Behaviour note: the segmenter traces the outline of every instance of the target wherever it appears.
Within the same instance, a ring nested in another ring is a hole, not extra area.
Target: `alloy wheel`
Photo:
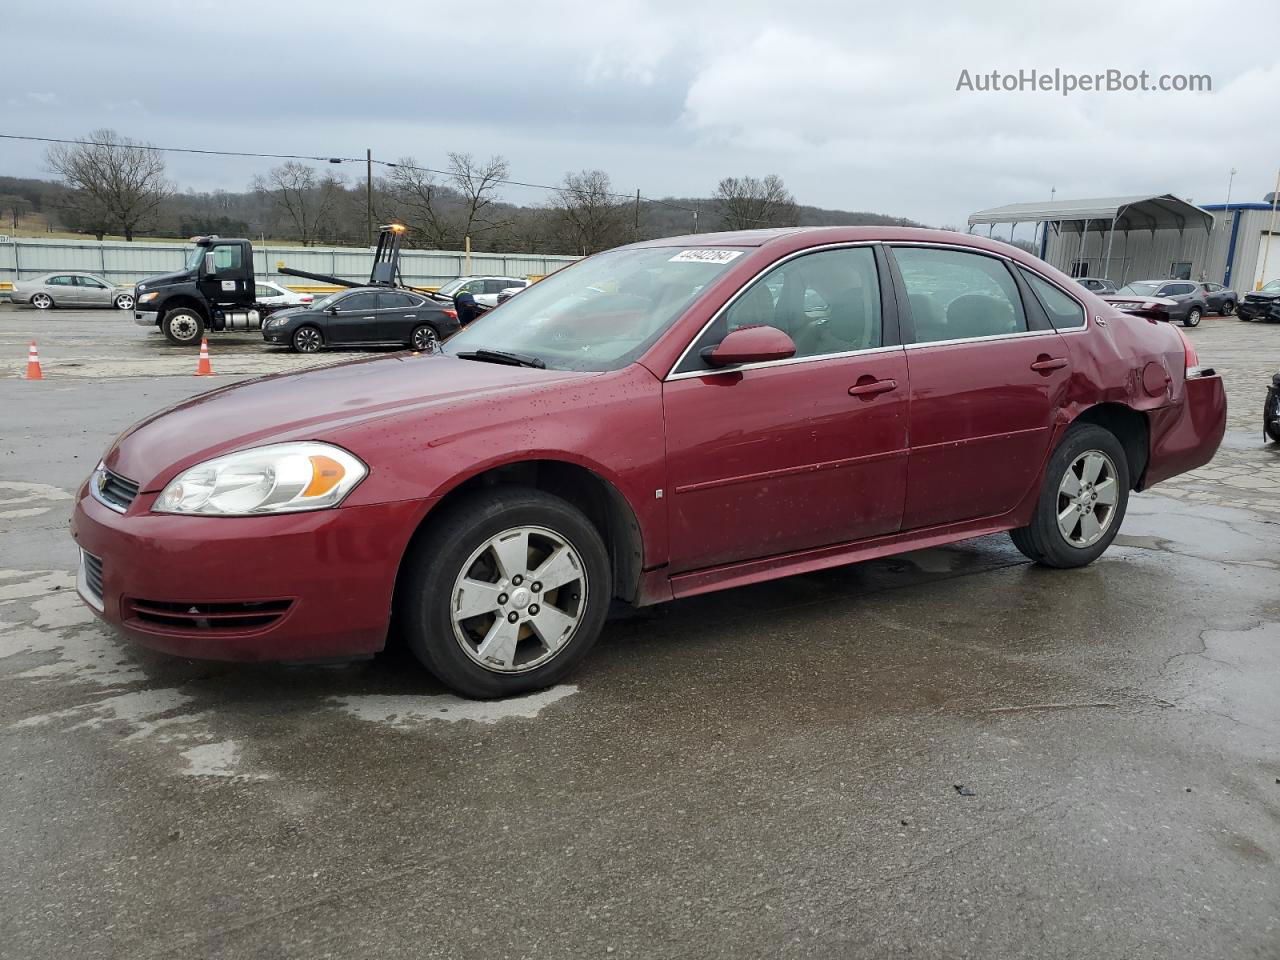
[[[294,347],[299,352],[306,353],[317,352],[322,345],[322,338],[319,332],[313,328],[305,327],[297,332],[294,337]]]
[[[1068,468],[1059,484],[1057,503],[1057,520],[1059,531],[1067,542],[1076,548],[1086,548],[1098,542],[1105,534],[1113,521],[1119,493],[1115,464],[1108,455],[1098,450],[1089,450],[1077,457]]]
[[[132,295],[124,294],[117,297],[115,301],[115,306],[121,310],[131,310],[134,306],[134,299]]]
[[[585,565],[577,550],[563,536],[545,527],[520,526],[493,535],[472,553],[454,581],[449,608],[455,639],[465,654],[482,668],[498,673],[521,673],[543,666],[568,647],[587,610],[588,583]]]
[[[1193,308],[1187,315],[1184,321],[1184,324],[1189,327],[1195,327],[1200,323],[1201,317],[1201,311],[1197,308]]]
[[[438,337],[435,330],[428,326],[422,326],[414,330],[412,337],[412,349],[421,352],[433,352],[439,344]]]
[[[43,310],[48,309],[53,305],[52,299],[46,294],[40,293],[35,295],[31,299],[31,303],[34,308]]]

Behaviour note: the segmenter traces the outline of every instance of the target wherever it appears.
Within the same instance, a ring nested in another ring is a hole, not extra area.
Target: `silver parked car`
[[[528,279],[494,276],[462,277],[449,281],[439,288],[438,293],[444,296],[455,297],[461,294],[471,294],[477,303],[487,307],[497,306],[499,294],[504,290],[512,288],[523,288],[529,285]]]
[[[74,272],[60,272],[15,282],[10,299],[15,303],[26,303],[38,309],[45,310],[55,307],[101,307],[132,310],[134,305],[133,286],[114,286],[98,275]]]

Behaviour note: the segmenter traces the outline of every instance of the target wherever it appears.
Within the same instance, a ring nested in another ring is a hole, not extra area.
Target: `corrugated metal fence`
[[[192,247],[188,244],[172,243],[72,240],[14,237],[0,243],[0,282],[11,282],[57,271],[83,271],[97,274],[114,283],[132,283],[148,276],[181,270]],[[278,275],[277,262],[306,271],[333,275],[355,281],[367,280],[372,264],[372,248],[338,248],[282,246],[254,243],[256,276],[306,286],[310,281]],[[407,285],[435,286],[467,272],[464,252],[409,250],[401,253],[401,272]],[[547,274],[577,259],[573,257],[514,254],[472,253],[470,273],[520,277]]]

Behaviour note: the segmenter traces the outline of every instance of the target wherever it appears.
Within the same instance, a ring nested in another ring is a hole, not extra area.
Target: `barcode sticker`
[[[696,262],[714,264],[727,264],[741,255],[743,251],[733,250],[711,249],[687,249],[670,258],[669,262]]]

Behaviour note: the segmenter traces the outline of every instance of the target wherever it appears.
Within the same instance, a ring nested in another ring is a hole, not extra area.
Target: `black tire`
[[[1202,313],[1201,309],[1197,307],[1193,307],[1188,313],[1182,322],[1185,327],[1195,327],[1199,325],[1202,317]]]
[[[610,606],[612,582],[608,553],[598,531],[581,511],[566,501],[535,489],[512,486],[481,491],[457,503],[418,536],[406,556],[398,579],[395,620],[410,649],[425,667],[441,681],[463,696],[481,699],[504,697],[551,686],[567,676],[583,661],[598,638]],[[454,630],[451,609],[454,585],[471,556],[491,538],[515,527],[537,527],[554,532],[573,548],[581,559],[586,585],[584,603],[577,626],[562,647],[544,663],[522,672],[498,672],[482,666],[465,651]]]
[[[51,309],[56,305],[52,298],[48,294],[42,293],[37,293],[30,298],[30,303],[36,310],[46,310]]]
[[[305,325],[298,328],[294,333],[291,339],[291,346],[294,351],[300,353],[311,353],[318,352],[324,345],[324,338],[322,332],[316,327],[312,325]]]
[[[1231,316],[1235,311],[1235,304],[1233,301],[1227,300],[1222,305],[1220,309],[1220,315],[1224,317]]]
[[[1031,522],[1028,526],[1009,531],[1014,544],[1025,556],[1041,565],[1058,568],[1080,567],[1091,563],[1106,550],[1118,532],[1124,517],[1131,485],[1128,463],[1123,446],[1110,431],[1094,424],[1077,424],[1070,428],[1049,460],[1044,481]],[[1102,538],[1086,547],[1079,547],[1069,541],[1058,527],[1059,488],[1067,472],[1080,457],[1092,451],[1102,452],[1114,467],[1118,496]]]
[[[439,347],[440,341],[439,333],[432,324],[420,324],[412,332],[409,344],[410,348],[419,352],[433,352]]]
[[[186,307],[177,307],[166,312],[160,325],[161,331],[170,343],[179,346],[198,346],[205,332],[203,317],[194,309]]]

